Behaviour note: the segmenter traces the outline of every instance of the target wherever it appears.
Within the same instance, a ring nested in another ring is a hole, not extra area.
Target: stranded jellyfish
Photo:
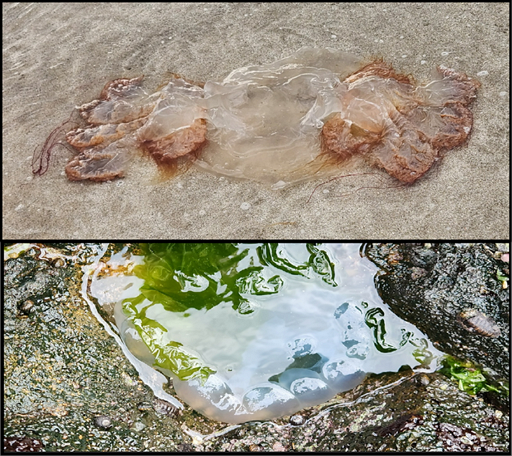
[[[377,268],[361,255],[356,244],[201,243],[142,244],[139,251],[130,252],[126,246],[122,251],[103,254],[83,278],[88,299],[95,302],[99,311],[115,330],[117,339],[141,362],[172,378],[177,396],[193,408],[211,419],[231,423],[268,419],[292,414],[301,409],[323,403],[340,392],[350,390],[363,381],[367,374],[397,371],[404,365],[414,369],[435,369],[439,353],[418,329],[394,315],[380,299],[373,282]]]
[[[293,55],[273,63],[244,67],[231,72],[224,80],[196,83],[176,76],[158,92],[149,94],[143,87],[142,78],[118,79],[107,84],[98,99],[77,108],[86,126],[69,131],[65,140],[78,152],[65,168],[69,180],[105,181],[124,176],[131,157],[140,149],[160,163],[178,167],[188,163],[217,174],[266,182],[277,188],[315,176],[324,177],[339,174],[341,165],[353,157],[362,157],[369,163],[382,169],[403,183],[410,184],[425,174],[444,151],[460,145],[467,139],[472,127],[472,114],[468,107],[475,96],[479,83],[464,74],[439,66],[430,82],[421,86],[409,76],[396,73],[391,66],[379,60],[366,64],[352,55],[333,49],[302,48]],[[35,173],[42,172],[36,161]]]

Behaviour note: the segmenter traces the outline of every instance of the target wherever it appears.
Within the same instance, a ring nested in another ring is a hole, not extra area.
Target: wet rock
[[[403,415],[399,416],[392,422],[380,428],[376,431],[378,435],[382,436],[395,435],[405,429],[410,430],[414,429],[419,425],[423,424],[423,417],[420,413],[408,412]]]
[[[510,308],[508,291],[503,289],[497,274],[500,264],[493,256],[496,244],[468,244],[460,245],[444,243],[426,247],[422,244],[371,244],[366,247],[366,255],[383,270],[375,280],[381,296],[397,315],[414,324],[428,335],[438,349],[462,359],[468,359],[494,371],[497,377],[509,378],[510,372],[508,347],[510,338]],[[427,272],[421,276],[417,274],[417,266]],[[404,259],[398,262],[392,260],[398,255]]]
[[[173,451],[182,438],[173,420],[162,416],[157,422],[157,433],[154,426],[147,435],[132,425],[144,415],[136,408],[138,403],[152,403],[153,394],[150,389],[137,383],[127,384],[124,373],[137,379],[137,373],[115,342],[105,331],[78,295],[81,284],[79,270],[70,262],[65,265],[56,264],[50,259],[43,260],[35,248],[33,254],[26,253],[4,261],[3,315],[5,333],[3,351],[4,356],[3,425],[5,451],[23,451],[17,448],[36,448],[36,440],[46,452],[80,452],[143,451],[148,448],[157,451]],[[28,299],[34,302],[33,311],[21,318],[18,310]],[[97,416],[115,423],[107,432],[96,423]],[[154,419],[156,415],[152,407],[148,415]],[[69,251],[61,250],[68,255]]]
[[[442,441],[445,451],[454,452],[494,452],[498,451],[496,448],[489,444],[488,440],[484,437],[474,432],[470,429],[453,425],[448,423],[440,423],[437,430],[437,434]]]
[[[508,413],[496,414],[497,410],[459,390],[455,384],[439,373],[411,375],[411,371],[405,372],[372,376],[353,390],[342,394],[324,406],[314,407],[303,426],[290,426],[288,421],[284,419],[242,425],[227,436],[203,442],[202,451],[219,451],[228,447],[230,451],[271,451],[276,442],[286,442],[287,451],[306,452],[414,452],[442,451],[450,447],[454,437],[447,431],[458,428],[471,435],[473,443],[467,446],[469,452],[479,444],[488,451],[508,451],[509,445]],[[418,380],[422,376],[428,376],[429,382]]]
[[[44,447],[40,440],[36,439],[32,439],[27,437],[9,437],[4,439],[3,444],[3,448],[4,452],[40,452]]]
[[[185,444],[181,444],[177,445],[176,450],[177,452],[181,452],[188,453],[194,452],[194,448],[193,445],[184,443]]]

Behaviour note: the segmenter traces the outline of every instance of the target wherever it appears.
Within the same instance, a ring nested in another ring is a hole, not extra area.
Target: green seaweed
[[[162,305],[166,311],[176,312],[177,317],[187,318],[191,309],[206,311],[222,303],[230,303],[233,309],[243,316],[252,313],[250,297],[277,294],[284,284],[283,275],[301,276],[307,279],[317,276],[328,285],[337,286],[334,276],[334,264],[325,252],[313,244],[306,244],[309,260],[300,264],[294,264],[282,255],[278,243],[265,243],[254,248],[249,244],[225,243],[148,243],[140,245],[144,258],[143,263],[134,267],[134,274],[144,280],[139,296],[124,300],[123,308],[154,357],[156,366],[169,370],[181,380],[196,378],[203,381],[216,371],[197,356],[189,352],[179,343],[165,338],[166,329],[147,316],[148,309],[156,305]],[[276,269],[282,274],[275,274]]]
[[[370,308],[365,314],[365,322],[368,327],[373,330],[374,334],[374,342],[375,346],[379,352],[386,353],[392,352],[397,350],[397,348],[387,342],[385,339],[386,332],[384,316],[384,311],[379,308]],[[404,344],[400,344],[401,346]]]
[[[271,265],[279,269],[284,272],[305,277],[309,277],[313,274],[319,275],[324,282],[333,286],[338,286],[334,279],[334,264],[330,260],[326,252],[317,248],[315,244],[311,243],[306,244],[306,248],[310,254],[309,260],[305,263],[296,265],[280,255],[278,243],[265,243],[257,249],[259,258],[263,265]]]
[[[446,356],[443,361],[443,366],[440,372],[453,380],[457,381],[459,389],[466,392],[471,395],[475,395],[480,392],[493,392],[501,395],[508,396],[509,392],[508,385],[504,382],[499,382],[493,381],[486,375],[485,371],[469,361],[463,361],[451,356]]]
[[[509,277],[508,277],[502,273],[503,272],[499,269],[497,269],[497,271],[496,276],[499,281],[503,282],[507,282],[509,281]]]
[[[156,304],[162,304],[167,311],[178,312],[184,312],[191,308],[200,309],[204,308],[209,309],[225,301],[231,301],[234,306],[238,306],[241,299],[236,282],[237,276],[236,266],[248,253],[247,249],[239,252],[235,244],[217,244],[195,243],[191,244],[173,243],[140,244],[144,255],[144,263],[134,268],[134,273],[145,281],[144,285],[140,288],[141,295],[128,301],[134,306],[146,300]]]

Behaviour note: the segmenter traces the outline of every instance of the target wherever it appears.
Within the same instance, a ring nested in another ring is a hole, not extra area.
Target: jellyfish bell
[[[269,419],[294,413],[302,409],[328,401],[338,393],[352,389],[364,380],[367,374],[397,371],[403,366],[430,368],[418,357],[421,350],[438,355],[421,332],[389,311],[380,299],[374,285],[375,266],[359,255],[359,246],[352,244],[242,244],[149,244],[142,255],[112,255],[97,263],[104,273],[94,275],[88,293],[117,328],[123,343],[136,358],[172,379],[176,394],[193,409],[212,419],[230,423]],[[132,268],[119,267],[119,258],[136,265]]]

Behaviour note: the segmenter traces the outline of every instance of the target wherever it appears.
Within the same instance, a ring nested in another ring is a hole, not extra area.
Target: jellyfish
[[[86,275],[84,288],[103,314],[108,314],[125,346],[137,359],[172,379],[177,396],[195,410],[214,420],[231,423],[270,419],[290,414],[332,399],[338,393],[352,389],[363,381],[368,373],[396,372],[404,366],[435,371],[438,352],[420,331],[390,312],[380,299],[373,283],[376,267],[359,255],[359,246],[354,244],[202,243],[156,243],[141,245],[142,255],[133,253],[126,247],[99,260],[91,282]]]
[[[85,126],[71,130],[66,136],[66,142],[76,150],[76,154],[66,166],[66,175],[71,180],[105,181],[125,176],[128,164],[138,150],[148,154],[161,166],[174,166],[177,170],[193,166],[215,174],[258,181],[279,188],[304,180],[336,175],[351,158],[360,157],[371,165],[382,169],[402,183],[411,184],[424,175],[445,151],[465,143],[471,131],[473,118],[470,106],[480,82],[454,70],[438,66],[430,82],[418,85],[411,76],[400,74],[382,60],[367,62],[339,50],[306,47],[290,56],[272,63],[238,68],[220,81],[194,82],[176,75],[159,91],[149,94],[144,87],[142,78],[116,79],[105,86],[98,99],[77,108]]]

